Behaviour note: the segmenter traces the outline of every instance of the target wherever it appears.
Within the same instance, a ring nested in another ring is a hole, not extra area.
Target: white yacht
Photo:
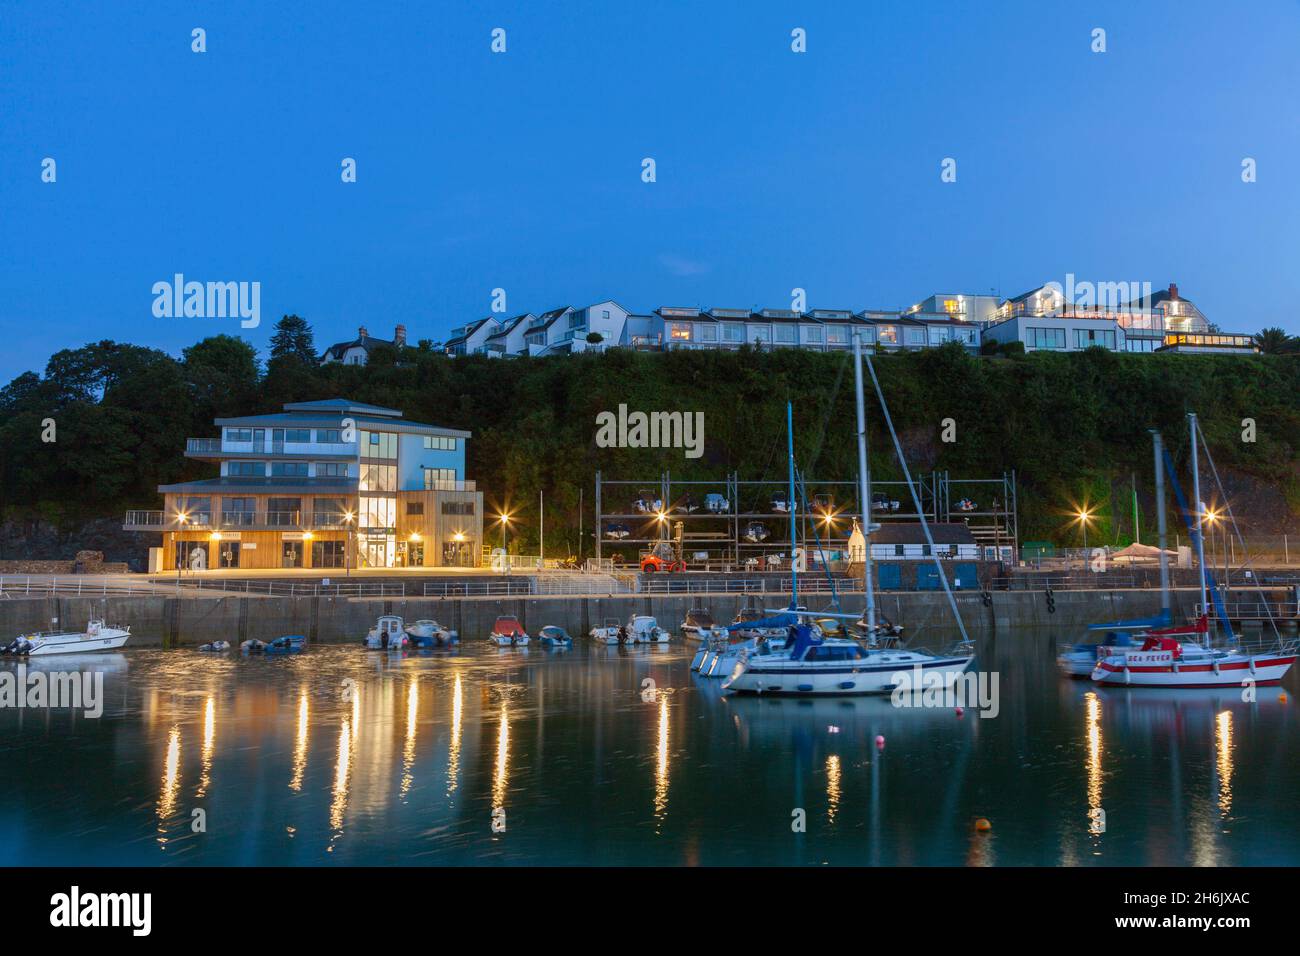
[[[129,627],[109,626],[101,619],[91,619],[84,632],[57,631],[37,632],[21,635],[2,649],[2,653],[10,655],[33,656],[45,656],[57,654],[77,654],[115,650],[122,647],[129,638]]]

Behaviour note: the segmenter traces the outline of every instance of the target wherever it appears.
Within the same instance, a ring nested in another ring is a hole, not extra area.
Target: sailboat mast
[[[789,483],[788,508],[790,521],[791,561],[791,577],[792,589],[791,610],[797,609],[797,572],[796,553],[798,545],[796,527],[795,504],[795,464],[793,438],[792,409],[792,403],[787,402],[787,428]]]
[[[859,494],[862,508],[861,529],[864,541],[864,586],[866,607],[864,617],[868,635],[875,632],[876,620],[870,536],[871,508],[870,475],[867,463],[867,446],[862,365],[861,333],[854,332],[854,361],[857,426],[857,445],[859,472]]]
[[[1152,429],[1155,472],[1156,505],[1158,536],[1161,598],[1162,612],[1170,622],[1170,605],[1168,559],[1166,549],[1167,538],[1162,437],[1158,431]]]
[[[1188,413],[1191,444],[1193,487],[1193,499],[1192,506],[1195,510],[1195,533],[1198,561],[1202,613],[1208,614],[1208,606],[1203,536],[1203,511],[1199,478],[1197,435],[1197,417],[1195,413]]]

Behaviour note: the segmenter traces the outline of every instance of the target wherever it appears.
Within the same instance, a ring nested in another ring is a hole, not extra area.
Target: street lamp
[[[1085,552],[1085,560],[1087,549],[1087,536],[1088,522],[1092,517],[1092,512],[1088,511],[1086,506],[1076,513],[1076,518],[1081,525],[1083,537],[1083,548]]]
[[[497,516],[501,527],[501,544],[503,565],[505,573],[508,574],[510,570],[506,541],[506,530],[510,520],[510,516],[507,512],[503,511]]]
[[[354,513],[350,510],[344,511],[344,518],[347,531],[347,538],[345,544],[345,577],[350,577],[350,559],[353,548],[353,538],[352,534],[353,528]]]

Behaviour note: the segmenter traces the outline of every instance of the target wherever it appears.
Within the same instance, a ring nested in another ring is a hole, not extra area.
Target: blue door
[[[952,574],[952,585],[954,589],[958,588],[957,582],[960,582],[960,590],[979,590],[977,567],[975,563],[967,562],[956,564]]]
[[[917,568],[917,590],[925,591],[941,589],[941,586],[937,569],[932,566],[921,566]]]
[[[899,564],[879,564],[878,569],[878,586],[880,590],[899,590],[901,586],[901,569]]]

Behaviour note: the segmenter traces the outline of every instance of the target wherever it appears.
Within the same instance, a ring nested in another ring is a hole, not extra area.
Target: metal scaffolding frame
[[[707,552],[710,559],[742,566],[747,559],[790,554],[788,514],[771,508],[772,497],[787,491],[784,480],[749,481],[732,472],[717,481],[674,479],[668,470],[651,480],[608,479],[598,470],[595,479],[596,557],[602,560],[606,551],[635,546],[638,556],[660,541],[672,539],[674,523],[682,522],[682,546],[685,553]],[[926,520],[935,523],[966,521],[981,543],[1016,546],[1015,473],[994,479],[951,479],[946,471],[918,477],[918,493]],[[799,534],[806,546],[812,548],[814,520],[825,550],[845,552],[853,519],[862,513],[857,481],[803,480],[810,511],[797,507]],[[872,523],[919,522],[921,516],[907,509],[913,507],[904,481],[872,481],[872,498],[899,501],[900,511],[872,510]],[[964,513],[951,506],[950,491],[968,485],[983,489],[999,488],[997,509]],[[728,506],[725,512],[710,513],[703,510],[703,497],[709,493],[723,494]],[[644,493],[663,503],[663,514],[636,510],[632,503]],[[753,521],[765,525],[769,536],[759,543],[745,540],[745,531]],[[605,537],[609,524],[627,524],[629,535],[618,540]],[[694,497],[698,510],[689,513],[684,510],[688,495]],[[606,507],[612,497],[619,504]]]

